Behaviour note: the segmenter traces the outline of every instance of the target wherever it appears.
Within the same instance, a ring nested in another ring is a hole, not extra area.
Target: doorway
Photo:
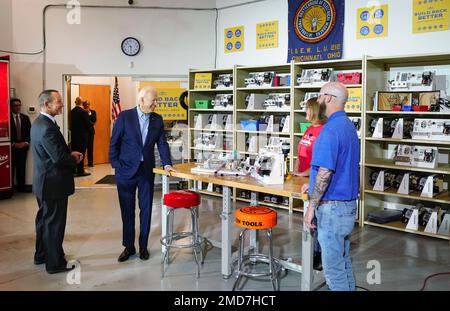
[[[93,161],[94,165],[99,164],[109,163],[109,146],[111,129],[110,91],[110,85],[102,85],[80,84],[79,87],[79,95],[85,100],[89,100],[91,104],[90,109],[96,111],[97,120],[94,126],[95,131],[93,153]],[[87,166],[87,154],[84,160]]]
[[[95,110],[97,115],[97,121],[95,125],[94,150],[94,164],[109,164],[109,146],[111,134],[114,123],[112,116],[112,95],[113,91],[116,87],[119,94],[121,110],[131,109],[136,107],[136,98],[140,89],[146,86],[152,86],[157,88],[160,95],[165,94],[165,96],[161,96],[162,104],[158,107],[156,112],[165,117],[164,114],[168,114],[168,120],[164,120],[169,139],[169,145],[178,150],[179,141],[174,141],[178,138],[180,130],[173,134],[172,128],[175,124],[187,122],[182,120],[170,119],[170,111],[173,107],[164,103],[165,101],[171,103],[179,96],[181,92],[188,88],[187,77],[182,76],[172,77],[168,76],[162,77],[141,76],[137,77],[131,76],[117,76],[117,86],[115,80],[115,76],[91,75],[66,75],[64,79],[66,82],[66,101],[68,104],[66,118],[68,124],[70,124],[70,111],[74,106],[74,102],[77,96],[81,96],[82,98],[91,102],[91,109]],[[187,139],[186,146],[180,147],[183,150],[181,163],[185,158],[184,154],[187,148]],[[68,141],[70,142],[70,131],[67,132]],[[85,159],[85,165],[87,165],[87,159]],[[186,128],[188,124],[184,124]]]

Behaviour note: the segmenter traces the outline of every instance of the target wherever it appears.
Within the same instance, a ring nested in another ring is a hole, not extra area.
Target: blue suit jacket
[[[136,174],[139,168],[142,155],[144,160],[144,165],[150,174],[155,166],[154,148],[156,143],[162,160],[163,166],[168,165],[172,165],[170,157],[170,152],[164,131],[164,124],[161,116],[155,113],[151,113],[149,123],[148,133],[144,145],[142,142],[142,137],[139,125],[137,107],[132,109],[126,110],[121,112],[114,125],[110,144],[109,155],[112,166],[116,171],[116,178],[121,179],[130,179]]]

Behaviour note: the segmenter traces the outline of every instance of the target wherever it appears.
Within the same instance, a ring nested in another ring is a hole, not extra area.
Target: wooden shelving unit
[[[258,149],[267,142],[268,137],[275,136],[290,138],[291,143],[291,151],[289,155],[289,165],[292,170],[297,158],[297,145],[304,133],[300,133],[298,124],[301,120],[305,120],[306,112],[299,108],[299,102],[303,99],[305,92],[320,91],[318,87],[305,87],[297,85],[296,78],[302,69],[323,68],[332,67],[335,71],[356,70],[362,70],[362,59],[356,60],[342,60],[326,62],[299,63],[259,66],[236,66],[232,69],[191,70],[189,76],[190,80],[189,85],[190,90],[189,97],[190,109],[189,124],[191,160],[192,162],[194,152],[203,150],[209,152],[214,152],[210,149],[194,148],[193,143],[194,134],[200,132],[221,132],[233,135],[233,146],[242,155],[254,157],[258,154],[247,150],[246,141],[250,136],[256,136],[258,140]],[[266,115],[285,116],[290,116],[290,132],[247,131],[241,128],[240,120],[257,119]],[[245,102],[246,95],[253,94],[290,93],[291,103],[289,109],[247,109]],[[194,115],[202,113],[215,114],[231,113],[233,117],[233,130],[195,129],[193,125]],[[233,72],[233,88],[221,89],[194,90],[194,83],[195,73],[212,73],[214,79],[214,75]],[[272,71],[278,74],[290,74],[290,85],[282,86],[246,87],[244,82],[251,72],[264,72]],[[196,99],[211,99],[220,92],[233,94],[233,110],[225,109],[196,109],[194,103]],[[268,206],[280,208],[287,208],[291,211],[303,211],[301,200],[291,199],[288,207],[265,202],[259,202]],[[363,84],[348,85],[348,88],[363,87]],[[348,112],[353,116],[360,116],[362,112]],[[234,200],[245,200],[235,195]],[[228,152],[222,149],[216,149],[217,152]]]
[[[448,161],[450,141],[436,140],[391,138],[387,137],[379,138],[371,137],[368,126],[372,120],[380,117],[389,119],[402,118],[409,120],[416,118],[443,119],[450,119],[450,113],[443,112],[389,111],[378,111],[373,99],[376,91],[389,91],[388,81],[397,72],[417,72],[430,70],[436,71],[436,75],[448,75],[450,68],[450,54],[432,54],[428,55],[418,55],[391,57],[365,57],[365,78],[366,84],[364,88],[365,107],[363,112],[365,123],[362,133],[363,139],[363,181],[364,189],[363,194],[362,225],[367,225],[443,239],[450,240],[450,236],[423,232],[424,228],[419,226],[419,230],[412,230],[406,229],[406,224],[400,221],[380,224],[368,220],[367,216],[370,212],[384,209],[395,208],[401,210],[406,207],[411,207],[420,202],[426,207],[433,208],[437,205],[446,210],[450,209],[450,194],[448,190],[448,184],[450,180],[450,166]],[[406,194],[397,194],[397,189],[389,188],[384,191],[376,191],[368,181],[371,171],[384,169],[397,173],[413,173],[423,176],[438,174],[443,180],[446,185],[443,192],[436,194],[431,198],[423,197],[417,192]],[[436,146],[443,159],[435,168],[412,167],[396,165],[393,156],[393,151],[398,144],[412,146],[417,145]],[[448,85],[446,91],[449,95]],[[406,90],[402,92],[414,92]]]
[[[448,190],[446,190],[436,195],[432,198],[424,197],[420,196],[420,194],[416,192],[411,193],[407,195],[408,194],[400,194],[394,189],[387,189],[384,191],[379,191],[366,189],[364,193],[368,193],[383,196],[392,197],[396,197],[410,199],[416,201],[422,201],[438,203],[445,204],[449,204],[450,202],[450,194]]]
[[[294,105],[293,110],[292,126],[293,130],[293,135],[299,137],[303,135],[300,130],[299,125],[300,122],[306,122],[306,111],[300,108],[300,102],[304,100],[305,94],[307,92],[319,92],[321,87],[303,86],[299,86],[297,82],[297,76],[301,74],[302,70],[307,69],[329,68],[333,68],[335,72],[352,71],[359,71],[363,73],[363,59],[352,59],[350,60],[339,60],[315,62],[299,63],[294,63],[292,70],[292,78],[294,82],[293,91],[293,101]],[[350,115],[356,117],[362,117],[362,111],[345,111]],[[363,88],[365,84],[359,84],[347,85],[347,88]],[[297,139],[294,143],[295,147],[300,139],[301,138],[297,138]],[[297,156],[297,151],[295,151],[294,156]],[[364,106],[362,102],[360,106]],[[363,128],[363,124],[361,124],[361,128]]]
[[[200,129],[190,128],[191,131],[208,132],[220,132],[229,133],[233,133],[233,131],[231,130],[213,129],[209,129],[205,128]]]
[[[290,136],[291,134],[292,133],[277,132],[259,131],[251,131],[241,130],[237,130],[236,133],[248,133],[252,134],[269,135],[287,136]]]
[[[291,64],[284,64],[280,65],[254,66],[235,66],[236,76],[236,108],[235,121],[237,149],[239,153],[254,156],[258,155],[254,152],[249,152],[247,144],[252,138],[257,140],[258,149],[268,141],[269,137],[274,136],[289,138],[292,142],[292,131],[285,133],[277,131],[272,132],[268,131],[251,131],[242,129],[241,125],[241,121],[246,120],[256,120],[263,117],[271,115],[277,118],[282,118],[286,116],[292,117],[292,97],[289,109],[247,109],[245,101],[247,95],[252,94],[262,94],[267,95],[272,93],[291,94],[291,85],[282,86],[246,87],[244,80],[253,72],[259,72],[272,71],[276,74],[287,74],[291,75]],[[293,160],[289,159],[290,163]],[[292,76],[290,80],[292,82]]]
[[[368,141],[382,142],[393,143],[402,143],[423,144],[440,145],[447,146],[445,145],[450,145],[450,141],[440,141],[426,140],[410,139],[406,139],[386,138],[378,138],[366,137],[365,140]]]
[[[190,108],[190,111],[197,112],[207,112],[211,113],[218,112],[228,112],[233,113],[233,110],[227,109],[202,109]]]
[[[419,116],[425,118],[427,118],[427,116],[432,116],[430,117],[439,116],[443,114],[440,112],[417,112],[397,111],[366,111],[367,116],[368,115],[386,115],[403,116],[401,115],[410,116]]]
[[[260,109],[255,109],[251,110],[245,109],[237,109],[236,112],[247,113],[284,113],[282,114],[290,113],[290,110],[278,110]]]
[[[347,111],[348,117],[361,117],[361,197],[358,224],[363,225],[372,225],[378,227],[450,240],[447,236],[424,233],[423,228],[416,231],[406,230],[406,225],[401,222],[397,222],[380,225],[366,220],[369,212],[391,207],[396,204],[405,205],[413,205],[417,202],[421,202],[426,206],[439,205],[446,209],[450,209],[450,193],[447,189],[432,198],[421,197],[417,191],[407,195],[397,193],[396,189],[388,189],[383,192],[373,190],[367,179],[370,172],[375,169],[385,169],[423,174],[438,174],[444,176],[445,182],[450,183],[450,163],[440,163],[436,169],[397,166],[391,158],[386,157],[390,146],[400,144],[413,145],[436,146],[450,156],[450,141],[440,141],[386,138],[373,138],[368,133],[368,126],[371,120],[378,117],[391,118],[402,117],[410,120],[415,117],[424,118],[450,119],[450,113],[428,112],[376,111],[373,106],[373,96],[375,91],[388,91],[387,81],[391,70],[402,70],[417,69],[423,71],[428,70],[442,70],[442,74],[447,74],[450,69],[450,54],[434,54],[428,55],[389,57],[366,57],[362,59],[342,60],[260,66],[238,66],[226,69],[191,70],[189,76],[189,136],[191,161],[196,150],[193,146],[193,135],[197,132],[217,132],[233,136],[233,147],[241,154],[254,157],[257,153],[246,150],[245,139],[250,135],[264,136],[275,135],[282,137],[289,137],[291,142],[290,164],[291,170],[297,158],[297,145],[303,134],[300,130],[298,122],[305,121],[306,112],[300,108],[299,104],[303,99],[306,92],[318,92],[321,88],[297,85],[297,75],[305,69],[332,68],[336,71],[362,71],[362,84],[347,85],[348,89],[362,88],[362,111]],[[247,131],[240,128],[240,120],[254,119],[266,114],[281,115],[290,115],[290,133],[258,131]],[[290,93],[291,102],[290,111],[257,109],[247,110],[245,104],[245,96],[252,93],[258,94],[281,93]],[[195,72],[210,72],[214,75],[225,73],[233,73],[233,88],[225,89],[209,89],[200,91],[193,89]],[[279,87],[245,87],[244,81],[250,72],[262,72],[273,71],[277,73],[290,74],[290,85]],[[192,116],[203,113],[220,114],[232,114],[233,122],[233,130],[194,129]],[[233,110],[203,109],[195,109],[194,99],[212,99],[215,94],[234,94]],[[301,200],[290,199],[289,211],[302,211]],[[249,202],[249,200],[238,197],[239,189],[233,189],[233,201]],[[286,208],[286,206],[265,202],[258,203],[277,208]],[[220,196],[219,194],[202,191],[202,193]],[[215,152],[224,152],[223,148],[218,148]],[[449,88],[446,94],[450,94]]]
[[[446,175],[450,174],[450,166],[447,164],[439,164],[437,169],[429,168],[421,168],[417,167],[401,166],[395,165],[393,161],[387,160],[368,160],[365,164],[366,167],[378,168],[389,169],[395,169],[404,171],[419,172],[433,174],[446,174]]]
[[[428,233],[423,231],[423,228],[419,228],[419,230],[412,230],[406,229],[406,224],[402,223],[401,221],[397,221],[386,224],[380,224],[368,221],[364,221],[364,224],[382,228],[387,229],[416,234],[435,238],[438,238],[450,241],[450,237],[448,236],[438,234],[434,234]]]
[[[225,88],[194,89],[195,79],[195,75],[198,73],[212,73],[211,87],[215,78],[220,74],[233,74],[233,81],[235,80],[233,68],[225,68],[223,69],[190,70],[189,75],[189,118],[188,116],[189,132],[188,140],[189,142],[189,161],[194,161],[199,156],[199,152],[216,153],[227,153],[232,151],[235,147],[235,140],[234,127],[230,130],[220,129],[200,128],[195,128],[194,118],[198,115],[204,114],[211,115],[226,115],[231,114],[233,120],[234,116],[235,106],[233,100],[233,107],[230,109],[214,109],[196,108],[195,100],[213,100],[217,94],[231,94],[234,98],[235,88],[236,87],[232,86]],[[220,142],[223,144],[217,148],[199,148],[195,147],[194,140],[203,133],[213,133],[221,137]],[[229,145],[224,144],[228,141]]]
[[[308,122],[306,119],[306,111],[300,108],[300,104],[304,99],[306,92],[319,92],[321,87],[302,86],[297,84],[297,76],[301,74],[302,70],[308,69],[329,68],[333,68],[335,72],[357,71],[361,72],[363,78],[363,59],[352,59],[350,60],[339,60],[315,62],[299,63],[294,63],[292,69],[292,78],[294,82],[292,90],[292,96],[294,105],[293,108],[293,114],[291,126],[293,130],[293,140],[294,152],[292,152],[292,164],[294,165],[298,155],[298,151],[297,147],[299,142],[302,138],[303,134],[300,129],[299,122]],[[360,129],[364,128],[362,115],[362,111],[346,111],[350,117],[361,117],[361,124]],[[349,88],[364,88],[364,83],[360,84],[345,85]],[[362,98],[361,108],[363,104],[364,99]]]
[[[201,93],[206,92],[215,92],[213,93],[220,92],[225,92],[225,93],[229,92],[233,92],[233,88],[231,87],[227,88],[211,89],[203,89],[199,90],[195,89],[190,89],[190,92],[197,93],[197,92]]]

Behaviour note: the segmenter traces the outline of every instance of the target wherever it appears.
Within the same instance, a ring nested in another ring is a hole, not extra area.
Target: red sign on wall
[[[9,102],[8,104],[9,96],[9,83],[8,61],[0,61],[0,141],[10,141],[9,126]]]
[[[11,173],[11,147],[9,142],[7,143],[0,143],[0,190],[8,190],[12,188]]]

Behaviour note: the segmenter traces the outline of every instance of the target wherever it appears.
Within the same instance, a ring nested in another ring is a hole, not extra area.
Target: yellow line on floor
[[[91,185],[96,184],[92,181],[81,181],[79,182],[78,183],[78,184],[83,185]]]

